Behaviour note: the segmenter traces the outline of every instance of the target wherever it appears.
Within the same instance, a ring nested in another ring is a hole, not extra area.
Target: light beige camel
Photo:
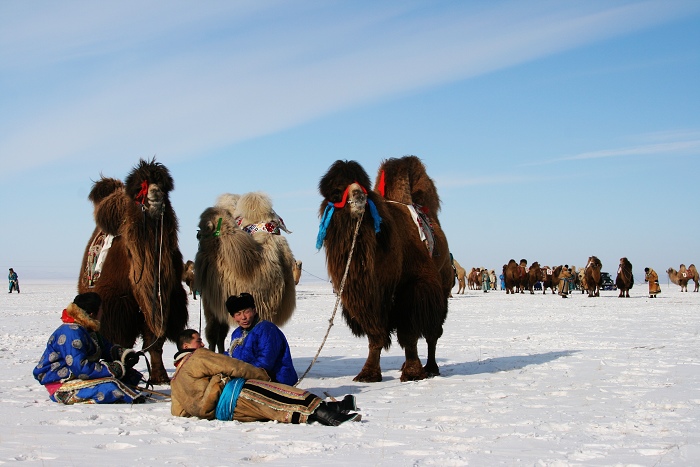
[[[457,293],[462,295],[465,291],[466,287],[466,270],[460,265],[456,259],[453,259],[453,263],[456,277],[458,282],[458,289]]]
[[[261,318],[282,325],[291,318],[296,305],[293,271],[294,259],[286,239],[280,234],[280,230],[287,231],[282,221],[272,208],[272,202],[265,193],[256,192],[242,195],[222,195],[215,206],[208,208],[201,214],[198,233],[199,247],[195,260],[195,288],[200,291],[203,309],[206,320],[205,335],[210,349],[223,352],[225,339],[232,321],[224,305],[229,296],[247,292],[252,294],[256,303],[256,308]]]

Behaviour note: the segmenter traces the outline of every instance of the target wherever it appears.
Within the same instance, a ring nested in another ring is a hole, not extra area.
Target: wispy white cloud
[[[651,156],[677,156],[700,155],[700,139],[691,139],[687,140],[673,141],[660,143],[644,144],[627,147],[589,151],[572,155],[540,161],[521,164],[521,166],[536,166],[571,161],[575,161],[608,158],[628,157]],[[664,137],[668,137],[676,132],[664,133]],[[657,133],[657,137],[661,137],[661,133]],[[689,133],[683,132],[683,136]]]
[[[288,128],[329,113],[448,82],[472,77],[664,22],[700,8],[695,2],[651,2],[610,3],[604,2],[560,3],[491,2],[487,4],[457,2],[426,10],[422,2],[402,4],[360,3],[211,2],[206,8],[186,2],[121,2],[104,5],[91,2],[55,3],[3,2],[0,10],[0,69],[5,75],[3,82],[12,92],[0,119],[0,153],[6,174],[50,162],[94,157],[125,158],[132,162],[135,154],[167,153],[174,158],[193,158],[227,145]]]

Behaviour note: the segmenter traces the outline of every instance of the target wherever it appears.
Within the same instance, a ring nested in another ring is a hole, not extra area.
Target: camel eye
[[[330,197],[330,201],[334,203],[340,202],[342,198],[343,191],[338,189],[334,189]]]

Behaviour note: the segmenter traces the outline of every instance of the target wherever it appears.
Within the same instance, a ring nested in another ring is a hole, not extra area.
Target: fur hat
[[[98,313],[101,303],[101,298],[97,293],[93,292],[86,292],[88,293],[79,294],[74,298],[73,303],[83,310],[89,315],[95,315]]]
[[[226,307],[229,313],[232,317],[236,312],[250,308],[255,308],[255,304],[254,299],[252,295],[244,292],[238,295],[233,295],[228,298],[226,302]]]

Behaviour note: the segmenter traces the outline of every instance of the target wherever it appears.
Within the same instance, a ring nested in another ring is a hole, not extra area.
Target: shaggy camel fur
[[[619,291],[618,297],[621,298],[625,297],[630,298],[629,291],[634,286],[634,279],[632,271],[632,265],[626,257],[620,258],[620,264],[618,269],[615,283]]]
[[[149,162],[141,160],[126,178],[125,184],[116,179],[103,177],[94,184],[89,196],[94,205],[94,217],[97,225],[84,253],[78,288],[79,293],[91,291],[98,293],[102,299],[101,332],[108,340],[125,347],[133,347],[138,336],[143,336],[143,349],[148,350],[151,360],[150,382],[154,384],[169,383],[169,378],[162,361],[162,350],[165,339],[175,340],[188,323],[187,294],[182,285],[183,260],[178,243],[178,221],[168,197],[175,185],[167,168],[153,159]]]
[[[273,210],[270,198],[263,193],[255,192],[240,196],[229,194],[220,196],[215,206],[205,209],[200,217],[198,238],[199,248],[195,258],[195,284],[200,293],[206,322],[205,335],[210,349],[223,353],[225,341],[232,321],[224,304],[229,296],[247,292],[253,295],[260,317],[281,326],[291,318],[296,305],[293,271],[294,259],[286,239],[279,234],[279,229],[287,231],[281,219]]]
[[[324,199],[320,207],[321,225],[316,247],[325,247],[328,272],[341,297],[343,317],[355,336],[368,336],[369,352],[363,368],[353,380],[364,382],[382,381],[380,362],[381,351],[390,347],[392,334],[396,332],[399,344],[405,351],[405,361],[402,367],[401,381],[418,380],[440,373],[435,357],[437,340],[441,337],[448,308],[448,297],[455,281],[447,241],[437,218],[440,202],[433,182],[428,176],[422,163],[417,157],[409,156],[399,159],[389,159],[380,166],[374,191],[369,191],[370,180],[364,169],[355,161],[336,161],[319,181],[319,191]],[[416,344],[422,336],[428,343],[427,364],[422,367]],[[357,226],[358,232],[345,284],[341,286]],[[417,221],[432,231],[419,231]]]
[[[595,256],[590,256],[584,271],[585,281],[589,297],[600,297],[600,287],[602,284],[602,278],[601,274],[602,264],[600,260]]]

